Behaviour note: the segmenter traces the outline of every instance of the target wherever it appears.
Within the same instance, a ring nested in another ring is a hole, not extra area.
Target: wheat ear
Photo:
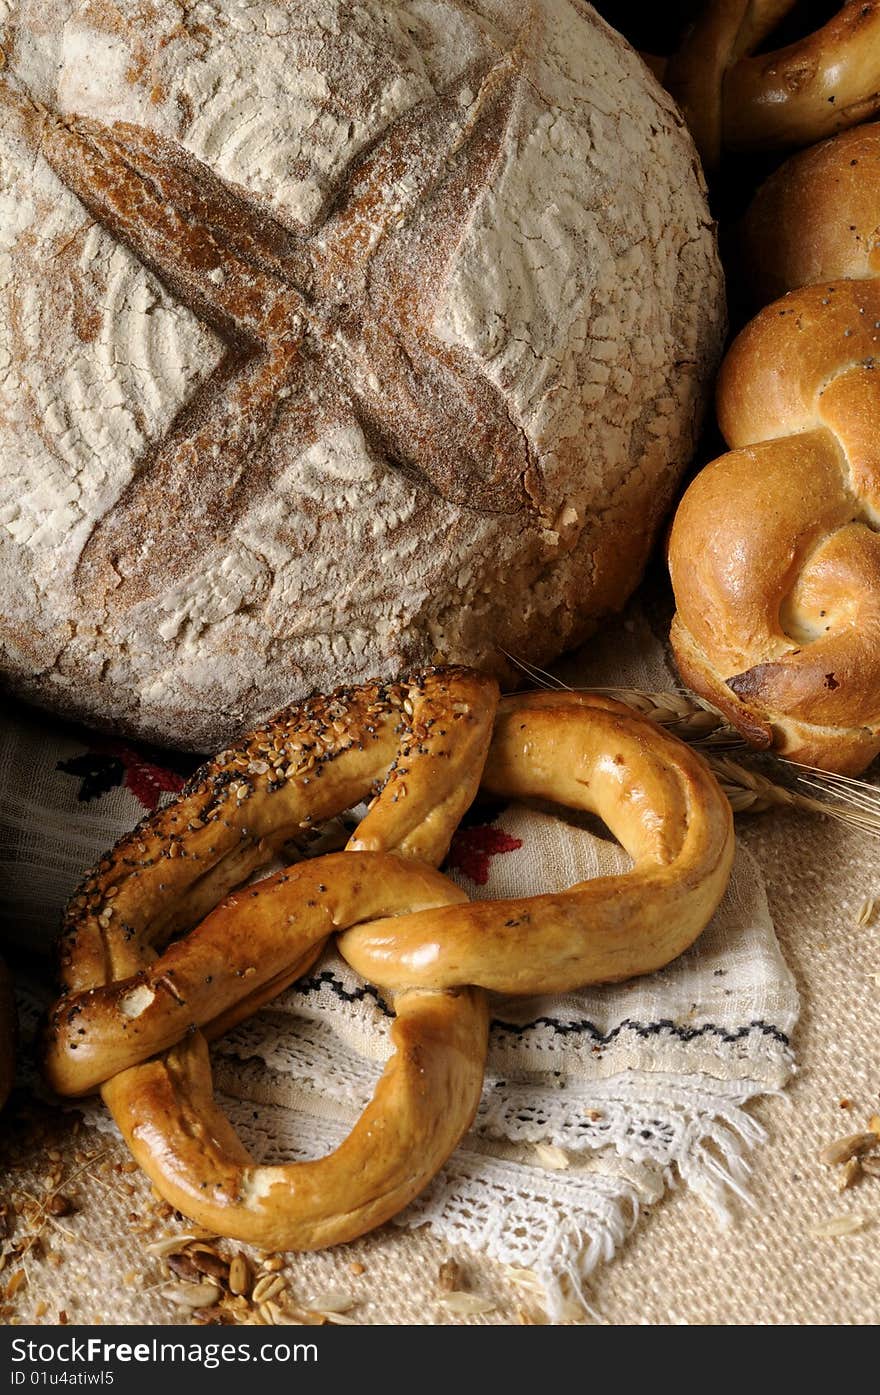
[[[701,747],[735,813],[759,813],[775,808],[788,808],[828,816],[871,836],[880,837],[880,789],[864,781],[799,765],[767,753],[753,753],[752,758],[771,770],[772,774],[718,752],[718,747],[736,748],[739,754],[750,750],[744,740],[711,705],[684,689],[645,690],[623,687],[573,689],[557,677],[504,651],[507,657],[538,686],[563,691],[593,691],[607,693],[670,730],[690,744]]]

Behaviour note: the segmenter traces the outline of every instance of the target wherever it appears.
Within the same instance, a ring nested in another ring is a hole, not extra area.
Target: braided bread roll
[[[669,562],[677,606],[671,637],[679,670],[688,685],[718,706],[749,740],[803,763],[850,774],[863,770],[880,750],[880,311],[876,230],[880,216],[880,125],[846,134],[790,160],[759,193],[745,225],[746,263],[758,266],[761,288],[799,287],[764,309],[737,337],[723,365],[717,388],[718,421],[732,451],[706,466],[685,494],[670,531]],[[806,277],[848,277],[803,286]]]
[[[880,243],[877,226],[880,219],[880,122],[854,128],[790,158],[760,186],[744,219],[740,253],[745,291],[756,308],[802,286],[838,279],[869,279],[880,276]]]

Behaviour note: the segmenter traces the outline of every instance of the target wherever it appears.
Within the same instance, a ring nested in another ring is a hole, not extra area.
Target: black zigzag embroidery
[[[523,1025],[493,1019],[492,1026],[494,1031],[520,1037],[538,1027],[546,1027],[561,1036],[582,1035],[589,1037],[597,1046],[607,1046],[625,1030],[631,1030],[642,1039],[667,1033],[686,1043],[703,1036],[712,1036],[725,1043],[734,1043],[744,1039],[754,1032],[773,1039],[785,1047],[790,1045],[789,1037],[777,1027],[761,1019],[756,1019],[733,1030],[711,1023],[694,1026],[679,1025],[669,1018],[647,1023],[626,1019],[604,1035],[590,1021],[564,1022],[545,1015]],[[331,970],[324,970],[319,974],[303,980],[297,986],[297,991],[306,996],[328,988],[337,999],[346,1002],[373,1000],[385,1016],[391,1018],[394,1014],[384,1001],[378,989],[368,983],[354,989],[347,989]]]

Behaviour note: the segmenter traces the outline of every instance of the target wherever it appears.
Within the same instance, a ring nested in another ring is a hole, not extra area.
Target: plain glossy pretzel
[[[880,108],[880,0],[848,0],[824,26],[799,41],[771,52],[755,53],[794,6],[797,0],[709,0],[666,68],[664,82],[678,100],[707,168],[717,165],[723,147],[741,150],[774,149],[811,144],[864,120]]]
[[[880,750],[880,287],[877,229],[880,224],[880,126],[850,132],[791,159],[760,192],[746,222],[747,262],[760,266],[761,285],[779,289],[822,271],[852,277],[798,288],[764,309],[736,339],[720,371],[717,414],[731,451],[706,467],[690,486],[677,512],[670,538],[669,559],[677,607],[671,635],[679,669],[687,684],[717,705],[749,739],[803,763],[852,774],[862,771]]]
[[[590,879],[561,892],[499,902],[483,901],[363,924],[340,935],[339,950],[360,974],[390,990],[452,988],[465,983],[506,995],[564,992],[656,971],[683,952],[709,920],[728,880],[733,847],[731,818],[701,758],[626,706],[594,694],[546,692],[511,696],[501,700],[481,785],[484,794],[506,800],[536,798],[600,816],[634,861],[630,874]]]
[[[165,903],[151,882],[139,931],[124,938],[141,893],[130,885],[155,866],[130,868],[132,840],[120,843],[70,909],[67,976],[73,987],[54,1013],[47,1053],[48,1077],[64,1093],[82,1092],[98,1084],[137,1159],[172,1205],[218,1232],[272,1248],[310,1249],[353,1238],[390,1217],[423,1188],[469,1127],[479,1099],[488,1037],[484,986],[527,993],[628,977],[661,967],[690,944],[710,918],[726,886],[732,854],[731,811],[701,757],[632,711],[606,699],[568,694],[533,694],[504,700],[495,719],[494,683],[463,670],[437,670],[382,694],[369,688],[335,696],[344,749],[324,753],[321,818],[345,808],[363,795],[363,773],[382,778],[379,750],[393,772],[345,851],[299,864],[227,896],[190,934],[158,955],[149,926]],[[341,1147],[321,1161],[263,1168],[252,1161],[213,1101],[206,1037],[237,1021],[309,964],[333,931],[353,965],[368,964],[380,987],[395,990],[394,1053],[365,1112]],[[441,861],[460,815],[475,793],[482,773],[484,790],[506,798],[536,795],[600,814],[635,859],[631,874],[581,884],[565,894],[474,906],[430,864]],[[314,726],[307,707],[280,714],[262,735],[227,753],[176,802],[133,834],[135,852],[154,848],[192,823],[192,802],[213,808],[213,788],[236,761],[257,764],[293,731],[306,751]],[[224,802],[208,824],[224,829],[231,848],[244,820],[253,833],[271,824],[276,845],[319,794],[298,769],[277,790],[259,786],[249,799]],[[87,921],[112,956],[122,938],[125,962],[141,961],[123,980],[112,970],[88,986],[78,971],[78,940]],[[357,722],[379,702],[392,704],[392,715],[372,714],[375,740],[356,787],[334,773],[358,746]],[[288,806],[281,819],[268,816],[278,798]],[[167,862],[189,863],[185,835],[183,851]]]

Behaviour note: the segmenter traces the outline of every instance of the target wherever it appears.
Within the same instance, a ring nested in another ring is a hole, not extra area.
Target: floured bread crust
[[[676,110],[631,51],[586,5],[570,0],[365,0],[194,0],[0,0],[0,459],[0,647],[7,684],[43,705],[161,741],[201,748],[224,742],[285,701],[374,674],[385,677],[437,656],[504,672],[503,651],[541,663],[579,640],[631,591],[690,449],[724,329],[721,273],[694,152]]]

